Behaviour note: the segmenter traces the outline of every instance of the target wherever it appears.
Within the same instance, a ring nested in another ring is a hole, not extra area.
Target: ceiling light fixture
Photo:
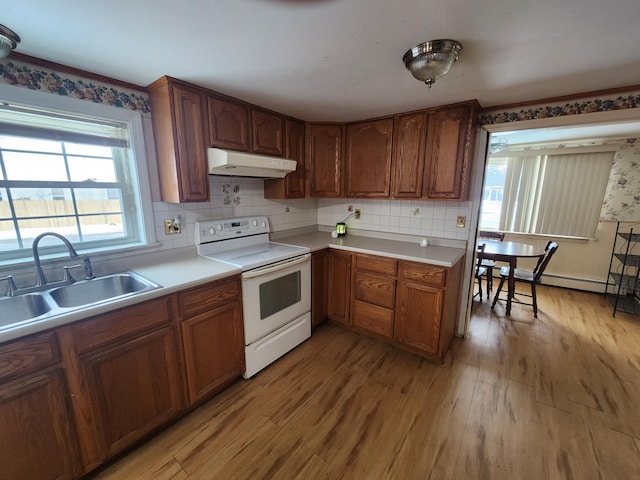
[[[406,67],[417,80],[424,81],[430,89],[437,79],[448,73],[452,66],[456,61],[462,48],[461,44],[455,40],[445,39],[433,40],[420,44],[406,52],[403,57],[403,61]]]
[[[10,29],[0,24],[0,58],[4,58],[8,56],[12,50],[16,48],[18,43],[20,42],[20,37],[14,32]]]

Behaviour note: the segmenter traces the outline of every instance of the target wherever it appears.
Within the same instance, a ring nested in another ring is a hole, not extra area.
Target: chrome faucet
[[[36,237],[33,242],[32,248],[36,274],[36,287],[44,286],[48,283],[44,274],[41,263],[38,251],[38,245],[41,239],[46,236],[53,236],[61,240],[66,246],[68,250],[70,258],[75,258],[79,256],[78,254],[68,239],[62,235],[54,232],[44,232]],[[90,261],[88,256],[84,255],[83,258],[83,262],[85,275],[85,279],[88,280],[94,278]]]

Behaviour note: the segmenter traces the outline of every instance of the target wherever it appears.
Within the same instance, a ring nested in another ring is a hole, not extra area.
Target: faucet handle
[[[85,275],[84,279],[86,280],[90,280],[95,278],[92,268],[91,264],[90,259],[87,255],[84,255],[83,258],[84,271]]]
[[[5,295],[5,296],[10,297],[14,296],[17,289],[17,287],[13,279],[13,275],[9,275],[4,277],[0,277],[0,281],[3,280],[7,280],[7,289]]]
[[[63,281],[66,282],[73,283],[77,280],[71,275],[70,270],[74,268],[78,268],[83,266],[81,264],[77,264],[75,265],[67,266],[63,266],[64,272]]]

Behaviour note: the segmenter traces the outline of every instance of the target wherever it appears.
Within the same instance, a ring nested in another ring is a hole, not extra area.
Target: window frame
[[[127,126],[133,164],[129,181],[132,187],[130,192],[122,191],[123,195],[133,195],[133,204],[139,208],[137,221],[133,227],[138,237],[129,242],[113,242],[109,240],[96,241],[89,245],[83,244],[74,244],[77,250],[85,253],[120,252],[143,249],[156,244],[155,229],[149,219],[153,218],[151,190],[145,143],[145,134],[142,114],[140,112],[59,95],[8,85],[0,85],[0,102],[15,103],[28,107],[45,109],[67,114],[84,116],[108,122],[118,122]],[[27,262],[32,261],[31,248],[0,252],[0,265]],[[58,253],[67,253],[60,245],[43,246],[40,249],[42,254],[56,257]],[[124,222],[129,222],[131,217],[125,217]]]

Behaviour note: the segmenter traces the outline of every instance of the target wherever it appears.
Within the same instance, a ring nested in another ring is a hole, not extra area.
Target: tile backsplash
[[[178,204],[153,202],[155,236],[163,250],[194,245],[194,227],[196,221],[240,216],[267,215],[273,232],[316,225],[333,226],[351,214],[349,207],[360,209],[362,213],[360,221],[351,216],[346,222],[349,229],[356,229],[443,238],[466,240],[469,234],[468,226],[471,215],[471,202],[406,201],[379,199],[306,199],[272,200],[264,199],[264,181],[258,178],[210,176],[211,202]],[[173,235],[164,235],[164,220],[180,215],[182,233]],[[456,228],[456,220],[459,215],[466,216],[467,224],[464,228]]]

